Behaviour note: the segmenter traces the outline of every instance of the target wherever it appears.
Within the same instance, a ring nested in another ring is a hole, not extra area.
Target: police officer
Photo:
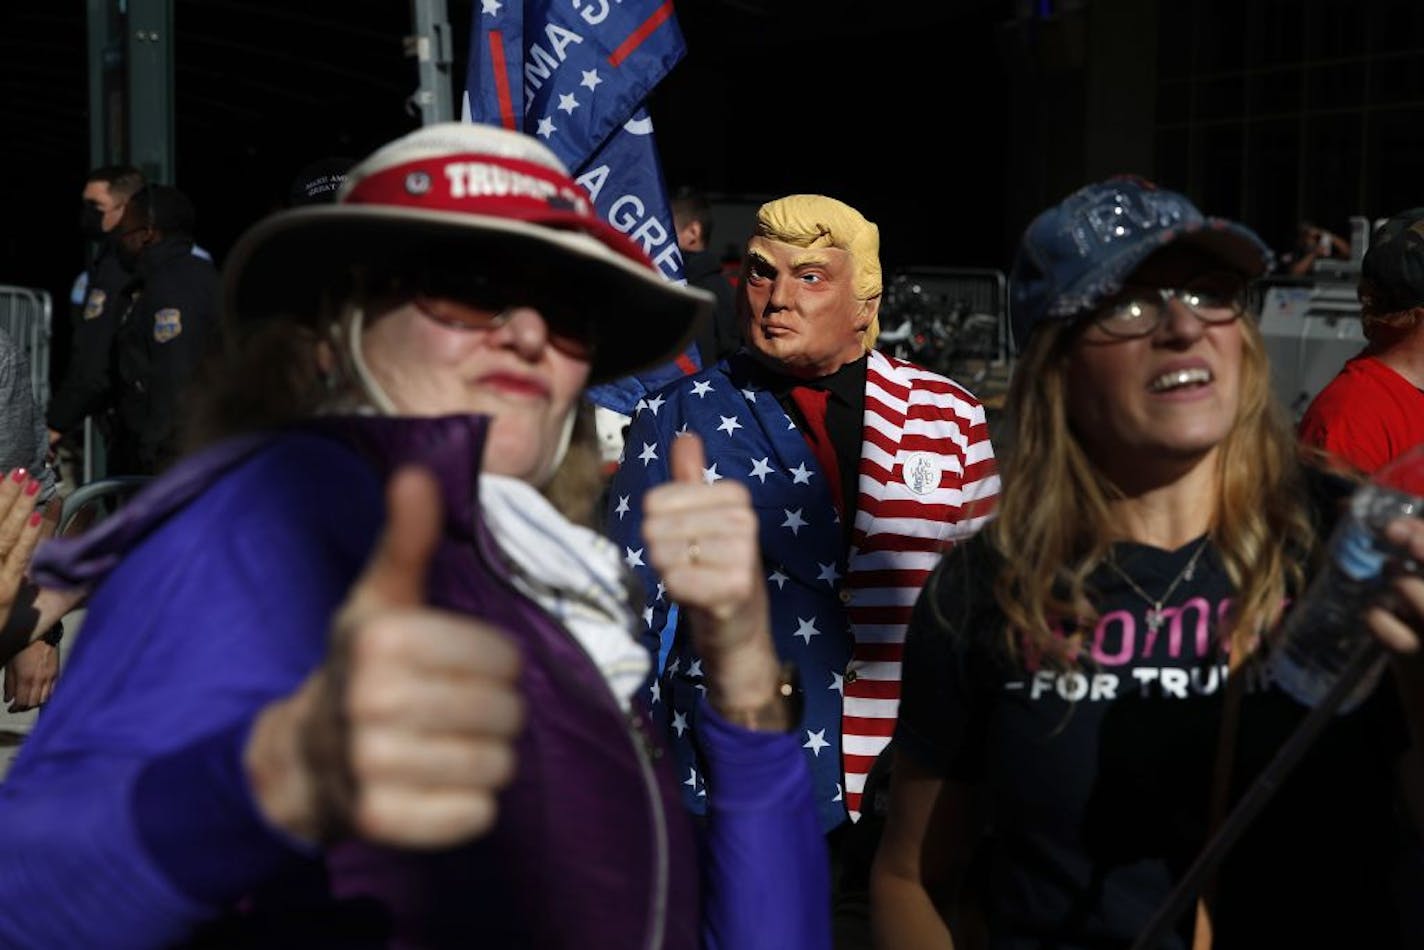
[[[140,171],[130,166],[103,166],[90,172],[83,187],[80,229],[86,239],[99,245],[88,269],[76,281],[70,298],[75,310],[71,319],[71,337],[66,371],[46,410],[50,445],[77,428],[88,414],[98,415],[105,406],[112,386],[108,376],[114,333],[122,307],[126,305],[125,290],[135,276],[120,264],[112,238],[130,198],[146,184]]]
[[[174,187],[150,184],[130,198],[115,235],[115,253],[137,279],[115,334],[113,367],[118,409],[109,462],[109,474],[154,474],[177,455],[178,432],[186,387],[217,337],[218,276],[212,261],[192,254],[195,213],[189,200]]]

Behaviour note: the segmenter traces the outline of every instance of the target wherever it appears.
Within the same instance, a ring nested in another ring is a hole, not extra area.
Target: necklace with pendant
[[[1160,598],[1156,599],[1149,596],[1117,563],[1113,555],[1110,551],[1105,562],[1128,586],[1150,606],[1146,614],[1146,624],[1150,632],[1155,635],[1159,630],[1165,618],[1163,608],[1181,582],[1193,580],[1196,566],[1207,545],[1209,538],[1204,537],[1184,567],[1177,575]]]

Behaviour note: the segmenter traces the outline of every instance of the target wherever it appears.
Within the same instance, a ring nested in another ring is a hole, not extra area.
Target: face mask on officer
[[[125,226],[129,223],[125,221],[110,235],[114,245],[115,258],[126,271],[136,272],[144,250],[156,240],[157,233],[153,228],[147,225]]]
[[[96,242],[104,239],[107,234],[103,227],[103,210],[86,200],[82,205],[79,220],[79,229],[86,240]]]

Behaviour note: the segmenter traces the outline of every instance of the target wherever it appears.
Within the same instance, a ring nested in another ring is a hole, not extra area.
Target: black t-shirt
[[[1155,635],[1146,624],[1150,605],[1110,568],[1100,568],[1090,579],[1101,618],[1084,639],[1084,655],[1069,671],[1027,670],[1008,659],[991,585],[998,556],[982,535],[948,553],[917,602],[905,649],[897,747],[948,779],[982,784],[991,803],[986,910],[995,948],[1129,947],[1205,842],[1206,810],[1213,770],[1227,651],[1216,638],[1233,590],[1213,547],[1207,546],[1190,579],[1178,584]],[[1219,874],[1214,915],[1215,947],[1398,947],[1399,918],[1387,890],[1407,839],[1395,807],[1394,766],[1408,739],[1394,687],[1387,677],[1362,706],[1333,721],[1228,857]],[[1307,712],[1271,685],[1261,665],[1247,667],[1233,787],[1239,797]],[[1119,565],[1153,598],[1163,595],[1199,547],[1195,541],[1174,552],[1123,542],[1112,551]],[[1190,934],[1190,912],[1181,931]]]

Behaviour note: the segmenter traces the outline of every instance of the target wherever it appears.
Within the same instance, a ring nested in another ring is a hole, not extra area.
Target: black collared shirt
[[[777,373],[767,372],[767,387],[800,430],[806,432],[807,422],[790,394],[793,387],[802,386],[828,391],[826,427],[835,451],[842,492],[843,532],[848,541],[851,534],[858,495],[858,472],[862,447],[866,373],[868,358],[864,355],[829,375],[811,380],[803,380]]]

